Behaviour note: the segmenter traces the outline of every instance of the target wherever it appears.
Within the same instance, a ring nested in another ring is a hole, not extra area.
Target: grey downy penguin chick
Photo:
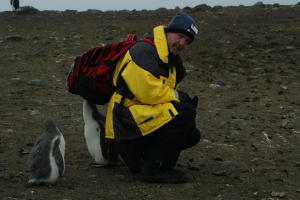
[[[105,138],[105,116],[98,111],[96,105],[84,99],[83,106],[84,132],[84,135],[89,153],[93,158],[95,162],[91,164],[96,167],[100,167],[108,165],[118,165],[118,153],[115,141],[113,140],[109,140]]]
[[[29,160],[30,176],[28,183],[28,186],[32,185],[36,185],[44,183],[54,183],[58,178],[63,176],[65,169],[65,161],[64,157],[65,153],[65,140],[60,130],[56,126],[54,122],[50,117],[44,121],[44,133],[40,136],[39,136],[32,149]]]

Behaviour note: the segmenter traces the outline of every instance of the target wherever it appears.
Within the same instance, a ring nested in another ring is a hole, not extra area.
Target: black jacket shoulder
[[[154,46],[148,42],[144,41],[138,41],[137,43],[132,46],[129,50],[132,60],[139,66],[144,69],[152,73],[154,76],[159,77],[160,73],[160,60],[156,49],[155,46]]]

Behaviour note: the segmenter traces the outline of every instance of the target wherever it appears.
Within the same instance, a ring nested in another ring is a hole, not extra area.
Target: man
[[[115,139],[118,143],[121,156],[131,172],[137,174],[143,180],[151,182],[157,182],[174,183],[183,182],[187,179],[184,173],[174,169],[181,151],[197,144],[200,139],[200,133],[195,124],[196,108],[198,101],[197,97],[191,98],[184,92],[177,90],[177,86],[181,82],[185,75],[185,71],[180,58],[179,53],[192,43],[198,31],[194,20],[190,16],[183,12],[179,12],[171,21],[167,27],[163,26],[158,26],[153,29],[153,36],[154,45],[144,41],[138,42],[128,50],[122,59],[120,59],[115,70],[113,82],[117,89],[110,100],[107,111],[106,128],[105,132],[106,138]]]
[[[15,11],[19,9],[19,0],[10,0],[10,3],[13,9],[13,11]]]

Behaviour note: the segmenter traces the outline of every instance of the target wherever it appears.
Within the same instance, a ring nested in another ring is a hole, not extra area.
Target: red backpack
[[[97,104],[103,105],[109,102],[110,99],[116,88],[113,85],[113,76],[114,70],[118,61],[131,46],[138,42],[136,35],[132,34],[129,34],[127,40],[106,45],[102,47],[94,48],[90,50],[84,54],[80,56],[76,57],[75,61],[67,75],[67,88],[70,93],[79,95],[92,103]],[[138,41],[142,41],[148,42],[154,46],[154,41],[145,38]]]

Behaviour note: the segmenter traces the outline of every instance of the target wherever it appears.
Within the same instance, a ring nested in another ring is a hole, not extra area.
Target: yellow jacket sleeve
[[[152,74],[139,66],[133,61],[130,61],[122,73],[121,77],[122,76],[128,87],[137,100],[144,104],[159,104],[168,102],[173,101],[180,101],[176,96],[175,88],[173,88],[166,84],[162,77],[157,78]]]

